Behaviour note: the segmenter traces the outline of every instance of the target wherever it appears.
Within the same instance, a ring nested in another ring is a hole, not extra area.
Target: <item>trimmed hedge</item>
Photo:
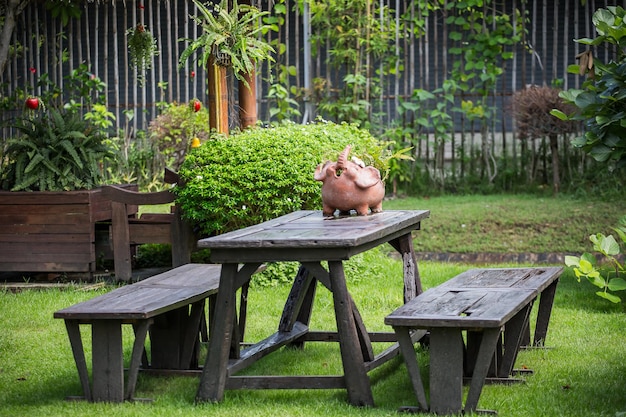
[[[336,124],[329,122],[318,122],[313,124],[303,125],[288,123],[273,127],[248,129],[228,136],[218,135],[190,152],[179,171],[183,185],[176,189],[178,203],[187,219],[198,228],[203,237],[219,234],[256,224],[301,209],[321,209],[321,183],[313,179],[315,167],[326,160],[335,160],[347,144],[353,145],[351,154],[380,169],[384,177],[385,168],[386,144],[373,137],[369,132],[351,124]]]

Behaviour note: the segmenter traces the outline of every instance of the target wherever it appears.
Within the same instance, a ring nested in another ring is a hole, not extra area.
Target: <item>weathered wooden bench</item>
[[[506,378],[511,374],[519,349],[528,339],[530,311],[535,300],[540,297],[540,301],[535,328],[535,344],[543,345],[545,338],[556,286],[563,268],[557,267],[540,268],[474,269],[461,274],[439,286],[426,291],[396,310],[385,318],[385,323],[394,328],[420,410],[440,414],[455,414],[476,411],[479,398],[487,377]],[[429,331],[430,372],[429,381],[430,407],[427,401],[411,336],[414,329],[425,329]],[[462,388],[464,377],[472,377],[464,408],[462,404]],[[463,331],[468,333],[463,339]]]
[[[109,237],[113,252],[115,276],[118,281],[132,281],[132,256],[135,246],[148,243],[170,244],[172,251],[172,267],[176,267],[190,262],[192,252],[196,244],[196,240],[191,226],[182,219],[180,208],[176,205],[171,205],[171,213],[144,213],[140,216],[136,215],[139,206],[143,206],[167,204],[175,202],[175,194],[169,190],[157,192],[140,192],[116,186],[102,186],[102,196],[110,200],[112,216]],[[176,184],[179,180],[178,174],[166,168],[164,176],[165,183]]]
[[[89,300],[55,312],[53,318],[64,319],[85,399],[91,401],[119,402],[133,399],[138,372],[141,365],[155,369],[190,369],[198,367],[199,341],[205,319],[205,300],[209,297],[209,318],[214,299],[218,290],[221,266],[210,264],[186,264],[136,283],[124,286]],[[122,341],[122,324],[133,324],[135,336],[125,390]],[[79,324],[92,325],[92,386],[90,384]],[[150,340],[150,364],[145,351],[145,341],[149,330]]]

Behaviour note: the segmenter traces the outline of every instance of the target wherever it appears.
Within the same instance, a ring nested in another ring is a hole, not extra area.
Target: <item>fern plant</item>
[[[202,51],[198,58],[203,66],[207,65],[212,55],[217,64],[232,68],[235,77],[248,85],[243,75],[251,73],[254,69],[256,61],[273,60],[270,54],[275,50],[270,44],[259,38],[260,34],[268,31],[272,27],[260,23],[262,17],[268,14],[253,6],[233,2],[229,12],[228,8],[229,0],[222,0],[219,6],[206,6],[201,0],[193,0],[199,14],[195,16],[190,16],[195,23],[202,28],[203,32],[201,36],[194,40],[185,38],[180,40],[190,42],[181,55],[179,61],[179,68],[184,66],[187,60],[197,52]]]
[[[7,140],[3,159],[8,163],[0,175],[0,182],[3,190],[20,191],[63,191],[81,189],[89,189],[102,184],[102,162],[110,156],[110,151],[102,142],[104,138],[102,132],[77,113],[53,109],[49,109],[30,118],[18,119],[15,128],[23,135]]]

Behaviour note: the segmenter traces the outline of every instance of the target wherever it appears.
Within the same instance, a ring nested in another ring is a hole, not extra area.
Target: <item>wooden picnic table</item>
[[[347,390],[349,403],[359,406],[372,406],[374,402],[367,373],[399,353],[397,344],[375,356],[371,343],[375,341],[396,341],[395,336],[390,331],[385,335],[368,332],[346,285],[343,262],[353,256],[388,242],[400,253],[404,266],[404,298],[406,302],[422,292],[420,278],[413,246],[411,232],[420,228],[420,222],[431,214],[426,210],[392,210],[365,216],[341,216],[330,219],[324,218],[321,211],[298,211],[257,225],[199,241],[198,247],[211,249],[211,261],[222,264],[222,268],[213,324],[206,360],[196,398],[198,402],[222,400],[225,389],[272,389],[343,388]],[[264,262],[298,261],[301,266],[285,305],[276,333],[251,346],[241,349],[241,341],[246,315],[240,312],[240,323],[236,323],[236,292],[250,281],[251,272]],[[339,341],[344,375],[336,376],[239,376],[235,374],[261,358],[285,345],[302,343],[309,340]],[[332,292],[337,331],[315,333],[308,328],[317,281]],[[322,264],[325,260],[328,264],[328,270]]]

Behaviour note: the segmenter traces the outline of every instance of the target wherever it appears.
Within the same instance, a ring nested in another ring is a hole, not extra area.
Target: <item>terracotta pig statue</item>
[[[352,146],[348,146],[339,154],[337,162],[327,161],[323,164],[318,165],[314,174],[314,179],[323,183],[321,191],[324,216],[333,216],[336,209],[345,214],[354,209],[358,215],[367,215],[370,208],[373,213],[382,212],[382,201],[385,194],[385,190],[379,170],[372,166],[366,166],[357,158],[347,160]]]

